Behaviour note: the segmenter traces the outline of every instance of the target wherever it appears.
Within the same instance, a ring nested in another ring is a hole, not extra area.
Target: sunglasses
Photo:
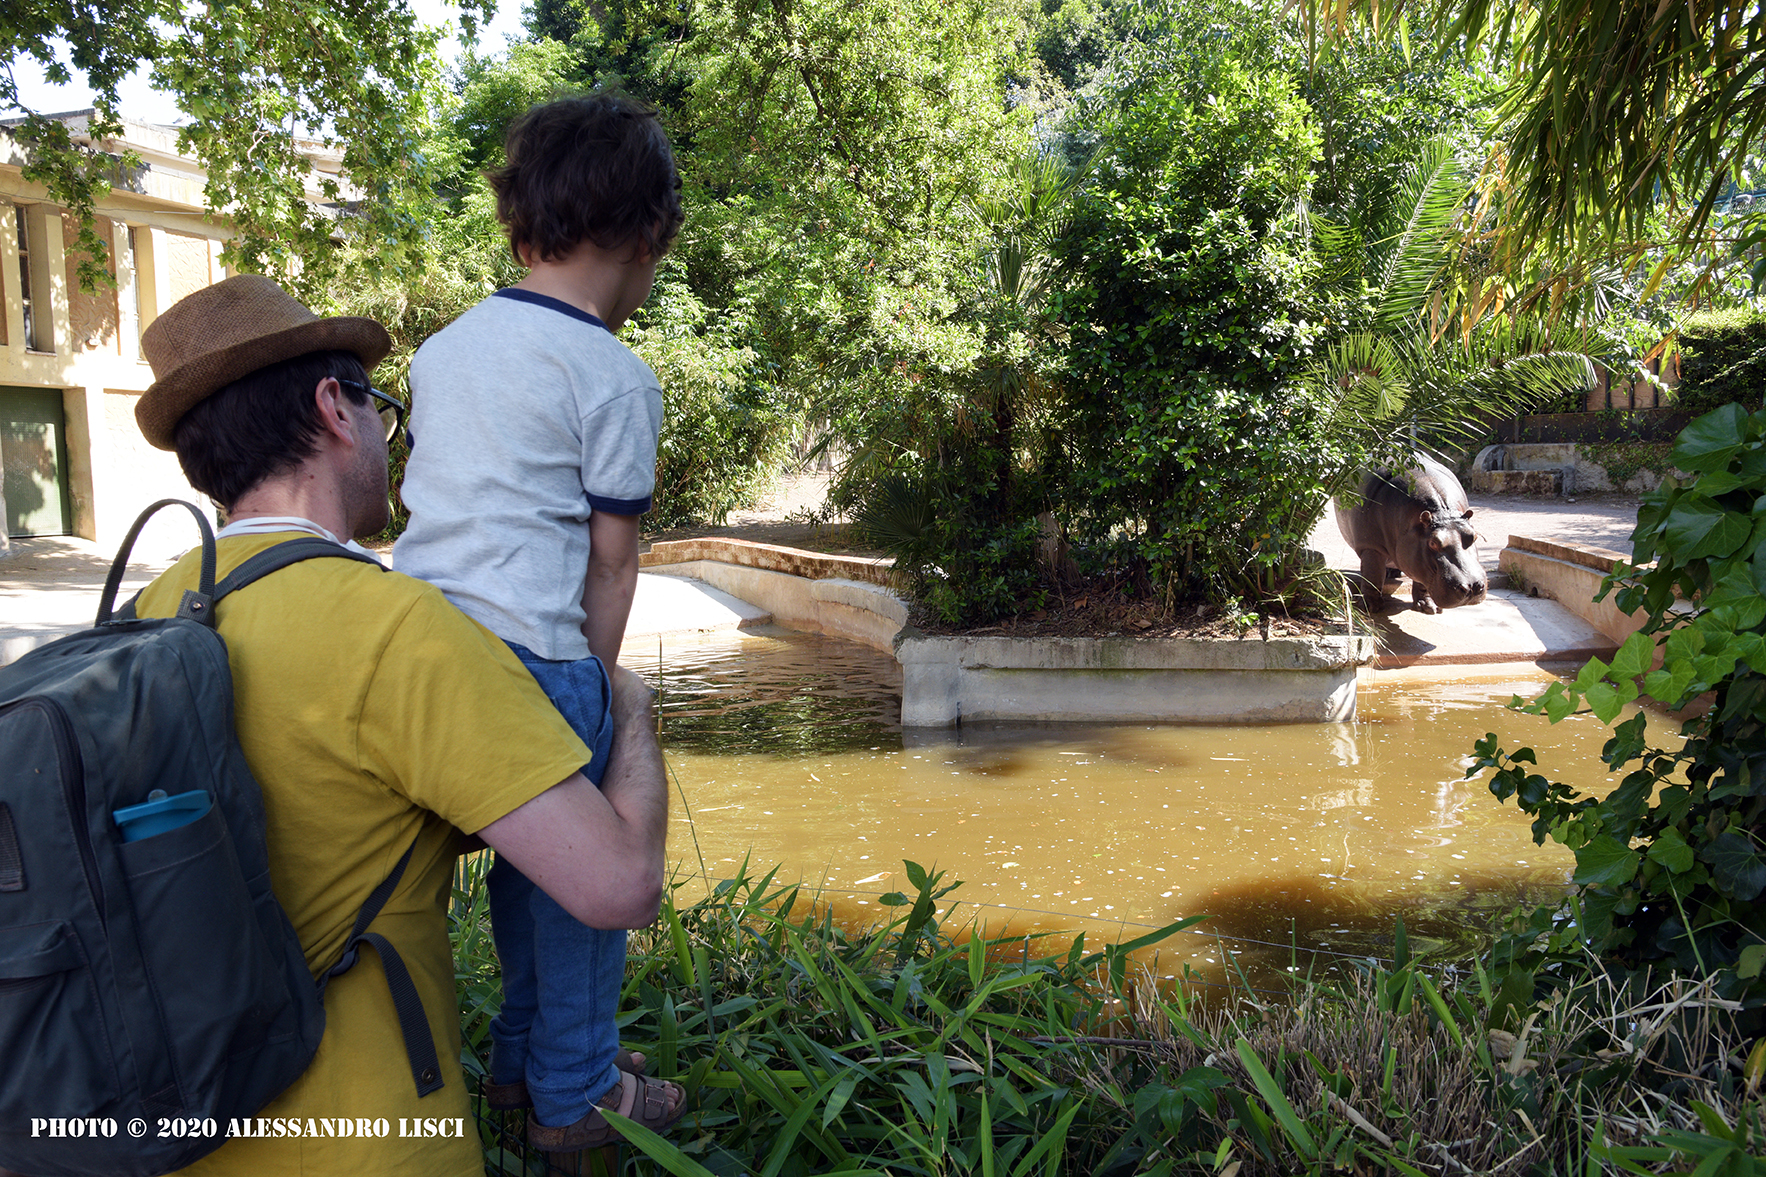
[[[378,413],[385,429],[385,438],[389,443],[401,434],[406,407],[401,401],[365,383],[338,378],[338,384],[365,393],[378,404]]]

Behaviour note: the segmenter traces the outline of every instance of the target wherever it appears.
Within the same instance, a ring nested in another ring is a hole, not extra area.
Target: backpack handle
[[[191,512],[202,532],[202,551],[199,587],[195,592],[187,590],[176,615],[214,628],[213,603],[217,557],[215,536],[209,521],[195,505],[183,500],[163,499],[145,508],[131,527],[123,541],[107,576],[101,597],[95,624],[101,626],[110,623],[116,598],[128,563],[128,557],[141,530],[154,514],[168,506],[182,506]]]

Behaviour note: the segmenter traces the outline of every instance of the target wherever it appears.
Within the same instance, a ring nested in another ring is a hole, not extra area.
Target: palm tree
[[[975,314],[984,327],[983,348],[967,378],[968,394],[958,404],[957,437],[968,437],[973,455],[949,456],[960,464],[965,456],[987,455],[990,468],[983,475],[996,487],[985,503],[1000,515],[993,523],[1003,523],[1023,506],[1018,491],[1019,467],[1033,456],[1025,418],[1056,395],[1038,368],[1036,350],[1049,336],[1048,303],[1060,280],[1052,253],[1069,199],[1086,174],[1085,164],[1075,168],[1049,153],[1033,152],[1013,161],[1003,193],[976,201],[970,212],[984,229],[986,245],[979,259]],[[876,479],[857,517],[860,530],[902,562],[925,561],[930,556],[925,543],[934,514],[932,478],[924,468],[913,472],[895,470]],[[863,449],[853,456],[857,463],[874,458]]]
[[[1348,210],[1339,222],[1318,214],[1313,220],[1315,240],[1351,314],[1343,332],[1306,374],[1306,382],[1330,413],[1328,431],[1338,452],[1388,464],[1408,464],[1411,450],[1465,444],[1483,434],[1491,422],[1560,395],[1590,388],[1596,374],[1581,331],[1538,314],[1507,313],[1502,294],[1514,280],[1491,270],[1478,248],[1496,229],[1497,210],[1477,197],[1475,173],[1452,139],[1425,144],[1396,194],[1373,209]],[[1325,490],[1342,493],[1362,473],[1359,463],[1325,471]]]

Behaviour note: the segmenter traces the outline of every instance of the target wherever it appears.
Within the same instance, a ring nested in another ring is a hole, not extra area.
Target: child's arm
[[[594,509],[589,520],[591,549],[582,600],[585,617],[582,628],[592,653],[600,658],[609,671],[615,666],[634,596],[639,566],[639,515],[615,515]]]

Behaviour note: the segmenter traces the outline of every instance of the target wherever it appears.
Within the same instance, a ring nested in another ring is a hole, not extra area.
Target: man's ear
[[[349,410],[349,402],[339,382],[333,376],[320,379],[315,388],[314,398],[322,433],[346,444],[353,445],[358,441],[356,423]]]

